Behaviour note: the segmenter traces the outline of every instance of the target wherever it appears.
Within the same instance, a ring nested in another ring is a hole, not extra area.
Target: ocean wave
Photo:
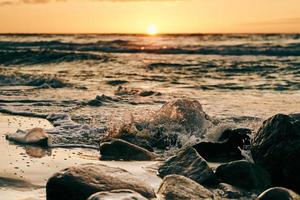
[[[31,49],[25,50],[21,50],[18,49],[14,50],[8,50],[2,51],[0,49],[0,64],[5,65],[25,65],[46,64],[66,62],[82,61],[87,60],[96,60],[104,62],[107,62],[110,58],[106,56],[103,56],[87,53],[65,52],[49,50],[29,50]]]
[[[170,43],[169,45],[164,45],[159,43],[147,43],[140,41],[135,42],[127,40],[115,40],[105,41],[101,40],[96,42],[81,43],[75,42],[66,42],[55,40],[50,41],[21,41],[0,41],[0,50],[4,51],[15,51],[17,52],[21,50],[32,50],[42,53],[46,51],[50,51],[59,55],[59,52],[54,51],[69,51],[69,54],[75,54],[74,51],[87,52],[122,53],[140,53],[163,54],[185,54],[208,55],[228,55],[237,56],[248,55],[257,56],[261,55],[268,56],[300,56],[300,42],[294,42],[281,44],[268,42],[257,44],[252,44],[248,42],[240,44],[217,44],[216,41],[213,45],[201,44],[183,45],[177,42]],[[95,55],[87,54],[80,54],[76,56],[81,56],[81,59],[97,59]]]
[[[49,76],[40,76],[27,74],[17,73],[9,73],[7,74],[0,74],[0,86],[16,86],[20,85],[38,87],[43,87],[45,86],[53,88],[58,88],[69,87],[72,85],[57,78]]]

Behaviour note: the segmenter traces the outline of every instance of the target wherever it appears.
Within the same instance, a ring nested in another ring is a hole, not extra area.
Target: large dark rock
[[[100,192],[95,194],[89,197],[88,200],[147,200],[147,199],[138,193],[134,191],[130,190],[112,190],[114,191]]]
[[[86,200],[90,196],[95,193],[103,191],[108,191],[122,189],[127,189],[135,191],[139,193],[147,198],[154,198],[155,194],[152,188],[146,184],[138,177],[137,177],[123,169],[110,167],[104,165],[88,164],[85,164],[74,167],[71,167],[63,170],[55,174],[48,180],[46,188],[47,200],[64,200],[68,199],[77,200]]]
[[[182,175],[191,179],[201,184],[209,184],[207,185],[213,184],[216,182],[216,178],[214,173],[207,163],[198,153],[194,148],[190,147],[182,151],[177,155],[172,157],[165,161],[165,163],[159,168],[158,172],[160,177],[164,177],[171,174],[175,174]]]
[[[14,134],[8,135],[6,135],[6,139],[20,144],[33,145],[43,146],[45,147],[49,145],[49,135],[41,128],[33,128],[33,129],[26,131],[18,132]]]
[[[257,200],[300,200],[300,196],[294,192],[288,189],[280,187],[274,187],[276,188],[271,188],[265,191],[261,194],[258,196]]]
[[[252,141],[251,148],[252,157],[256,163],[266,169],[271,175],[273,183],[276,185],[284,186],[292,189],[296,191],[296,192],[300,192],[300,131],[300,125],[299,116],[295,115],[291,116],[291,115],[278,114],[263,122],[262,126],[260,128],[255,136]]]
[[[251,129],[245,128],[237,128],[235,129],[226,129],[221,135],[218,139],[219,142],[223,142],[227,141],[234,146],[237,146],[241,148],[245,145],[250,145],[250,136],[248,136],[252,133]]]
[[[216,176],[223,182],[228,183],[234,186],[250,190],[263,190],[271,186],[271,183],[270,176],[265,170],[258,166],[254,164],[244,160],[239,160],[241,161],[235,161],[225,164],[219,166],[216,170]]]
[[[158,199],[161,200],[188,200],[207,199],[215,199],[213,193],[201,185],[190,179],[180,175],[167,175],[163,180],[158,191]]]
[[[136,145],[130,143],[126,141],[118,139],[116,139],[110,140],[112,141],[101,143],[100,148],[101,160],[134,160],[141,161],[150,160],[154,160],[157,156],[153,153],[147,150]]]
[[[221,135],[217,142],[201,142],[193,146],[202,157],[206,160],[210,162],[226,162],[243,159],[240,149],[243,149],[245,146],[250,144],[250,138],[248,134],[250,134],[252,130],[248,129],[244,129],[240,128],[241,129],[232,129],[234,130],[229,129],[224,131]]]

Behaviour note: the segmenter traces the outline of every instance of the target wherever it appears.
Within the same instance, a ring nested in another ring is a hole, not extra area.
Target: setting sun
[[[158,31],[157,32],[157,27],[154,25],[149,25],[147,29],[147,33],[150,35],[156,35]]]

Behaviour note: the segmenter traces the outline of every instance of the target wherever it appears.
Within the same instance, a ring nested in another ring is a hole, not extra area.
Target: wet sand
[[[47,120],[36,118],[1,115],[0,116],[0,152],[1,156],[0,167],[0,195],[1,199],[12,200],[40,200],[45,199],[45,186],[48,178],[56,172],[67,167],[85,163],[99,163],[114,167],[119,167],[137,175],[142,179],[157,189],[161,181],[159,177],[156,176],[156,171],[155,169],[159,162],[131,162],[109,161],[99,161],[99,152],[95,150],[78,148],[66,149],[61,148],[47,149],[43,149],[38,147],[28,146],[21,146],[10,142],[5,139],[5,134],[13,133],[19,129],[24,130],[36,127],[40,127],[51,130],[52,126]]]

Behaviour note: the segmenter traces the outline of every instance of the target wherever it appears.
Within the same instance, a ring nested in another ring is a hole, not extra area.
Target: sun
[[[152,24],[153,25],[149,25],[147,29],[147,34],[150,35],[156,35],[158,31],[156,26]]]

